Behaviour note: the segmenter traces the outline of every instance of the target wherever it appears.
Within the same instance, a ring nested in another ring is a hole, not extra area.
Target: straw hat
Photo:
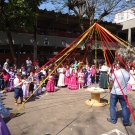
[[[21,76],[22,75],[21,72],[17,72],[16,74],[17,76]]]

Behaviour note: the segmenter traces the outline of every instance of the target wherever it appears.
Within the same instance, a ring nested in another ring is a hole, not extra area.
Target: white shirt
[[[31,66],[32,62],[31,60],[26,60],[26,64],[27,66]]]
[[[127,84],[129,80],[130,76],[129,72],[124,69],[120,69],[115,71],[114,72],[110,78],[110,80],[114,81],[113,87],[112,88],[111,93],[117,95],[123,95],[121,91],[121,88],[123,92],[126,96],[127,94]]]
[[[105,65],[103,65],[100,70],[100,71],[104,71],[108,72],[109,71],[109,67],[108,67]]]
[[[42,72],[45,76],[47,74],[45,70],[41,70],[40,72]]]
[[[19,79],[17,77],[14,79],[14,86],[15,86],[15,88],[21,88],[22,86],[18,85],[20,82],[19,82]],[[18,85],[18,86],[17,85]]]

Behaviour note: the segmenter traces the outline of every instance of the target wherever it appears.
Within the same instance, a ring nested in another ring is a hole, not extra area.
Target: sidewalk
[[[25,110],[23,107],[17,116],[11,120],[5,119],[10,130],[12,135],[104,135],[135,135],[135,120],[134,122],[131,116],[131,122],[133,123],[131,127],[125,127],[122,125],[121,110],[120,104],[117,105],[118,117],[118,119],[117,124],[113,124],[109,123],[106,119],[109,118],[109,105],[107,105],[103,107],[95,107],[89,106],[85,104],[85,100],[89,99],[90,98],[90,94],[89,92],[85,92],[85,88],[77,91],[73,91],[69,90],[66,88],[61,88],[60,90],[54,93],[50,93],[47,95],[44,94],[37,97],[32,97],[29,102],[28,101],[25,105]],[[8,109],[12,112],[14,112],[17,108],[18,107],[14,106],[13,99],[13,92],[8,92],[7,96],[3,96],[3,102]],[[135,113],[135,92],[129,91],[129,101]],[[109,99],[109,94],[107,93],[103,93],[102,95],[101,93],[101,98],[108,99]]]

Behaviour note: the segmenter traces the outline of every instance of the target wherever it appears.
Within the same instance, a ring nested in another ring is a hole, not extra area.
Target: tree
[[[98,23],[99,22],[104,19],[104,17],[108,16],[108,19],[110,16],[112,21],[113,17],[111,16],[118,12],[122,11],[127,8],[132,6],[135,5],[135,1],[133,0],[62,0],[64,1],[58,0],[50,0],[55,6],[57,11],[62,11],[62,12],[68,9],[72,12],[71,13],[78,17],[79,21],[79,24],[82,31],[84,31],[83,20],[84,17],[87,17],[89,20],[90,27],[95,22],[95,18],[96,19]]]
[[[6,32],[7,37],[10,47],[11,53],[15,64],[17,60],[15,53],[13,45],[13,42],[11,32],[16,33],[23,30],[24,31],[33,31],[34,27],[34,21],[37,16],[36,10],[33,9],[38,6],[43,0],[8,0],[8,2],[5,1],[7,0],[1,0],[0,3],[0,30]]]
[[[93,25],[95,21],[99,23],[102,20],[107,16],[107,19],[111,21],[113,20],[113,17],[115,13],[122,11],[135,5],[135,0],[62,0],[64,1],[58,0],[50,0],[55,6],[57,11],[65,12],[66,11],[70,11],[69,14],[73,14],[78,17],[79,25],[83,33],[85,31],[84,26],[84,22],[83,24],[84,17],[89,19],[89,25],[91,26]],[[87,55],[86,59],[86,63],[87,62],[89,58],[87,57],[90,55]],[[88,50],[88,53],[90,53],[90,50]],[[85,43],[85,48],[87,48],[86,45]]]

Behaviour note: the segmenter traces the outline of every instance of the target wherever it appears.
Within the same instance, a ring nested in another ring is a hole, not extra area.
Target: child
[[[8,86],[9,81],[10,77],[9,73],[5,70],[3,70],[2,73],[4,81],[4,88],[7,88]]]
[[[87,74],[87,86],[90,86],[91,84],[91,72],[90,67],[88,67]]]
[[[46,91],[49,92],[55,92],[56,91],[54,81],[54,76],[52,75],[50,75],[48,79],[48,81],[46,87]]]
[[[70,80],[68,86],[69,89],[74,90],[78,90],[77,78],[76,80],[77,76],[76,72],[75,74],[75,69],[73,69],[71,75],[70,76]]]
[[[66,68],[64,80],[65,82],[66,87],[67,86],[70,78],[70,73],[69,66],[67,64]]]
[[[33,72],[30,72],[30,76],[28,77],[29,85],[29,94],[33,94],[34,86],[34,81]]]
[[[28,83],[26,75],[23,75],[22,78],[24,82],[22,86],[23,93],[23,97],[25,101],[27,98],[28,96],[29,98],[29,83],[28,85],[29,81]]]
[[[15,75],[13,68],[11,66],[9,73],[10,77],[8,87],[9,85],[9,91],[13,90],[14,83]]]
[[[37,91],[33,94],[36,96],[40,94],[41,94],[42,90],[42,87],[40,86],[39,88],[40,83],[41,85],[42,80],[41,75],[40,77],[39,75],[38,80],[37,79],[34,85],[34,89]],[[37,90],[37,88],[38,88],[38,89]]]
[[[16,75],[16,78],[14,80],[14,92],[15,104],[17,107],[18,103],[17,103],[19,96],[20,98],[21,103],[23,103],[23,94],[22,87],[23,81],[21,81],[21,73],[18,72]]]
[[[84,73],[82,72],[82,68],[78,74],[78,81],[79,89],[82,88],[83,88],[84,82]]]

